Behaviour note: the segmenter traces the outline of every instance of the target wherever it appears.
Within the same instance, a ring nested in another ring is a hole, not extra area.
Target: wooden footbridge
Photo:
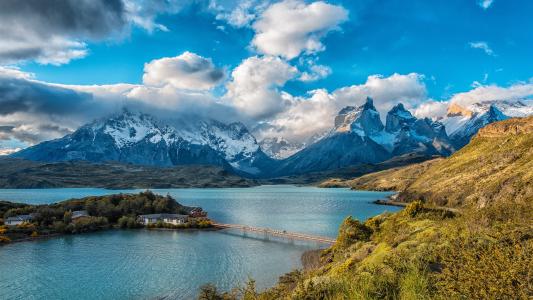
[[[278,230],[267,228],[256,227],[237,224],[230,224],[216,223],[212,223],[215,228],[226,229],[234,229],[241,230],[245,232],[262,233],[262,234],[291,239],[300,240],[313,241],[326,244],[334,244],[336,240],[332,238],[312,235],[287,231],[283,230]]]

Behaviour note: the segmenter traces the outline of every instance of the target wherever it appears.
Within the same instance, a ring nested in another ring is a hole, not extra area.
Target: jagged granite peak
[[[411,126],[415,122],[416,118],[406,109],[402,103],[399,103],[391,109],[387,114],[386,121],[385,130],[392,133],[401,130],[402,128]]]
[[[374,106],[372,98],[367,97],[366,102],[362,105],[358,107],[348,106],[342,109],[336,117],[334,122],[335,126],[333,133],[354,132],[362,136],[375,134],[384,128],[380,118],[379,113]]]
[[[360,109],[356,107],[352,106],[347,106],[341,110],[335,118],[334,121],[334,131],[337,132],[346,132],[350,131],[350,126],[352,122],[353,122],[360,112]]]
[[[376,109],[374,105],[374,102],[372,98],[367,96],[364,104],[363,105],[363,109],[367,109],[376,111]]]
[[[451,103],[448,108],[447,111],[447,117],[454,117],[463,116],[470,117],[473,115],[473,111],[469,110],[469,109],[462,106],[456,103]]]
[[[335,118],[335,126],[331,133],[320,140],[298,152],[281,163],[280,174],[295,174],[346,167],[361,164],[382,162],[391,158],[409,153],[416,153],[424,155],[450,155],[454,150],[448,138],[443,124],[429,119],[417,119],[401,104],[395,105],[388,114],[388,130],[382,125],[379,113],[374,106],[372,99],[368,98],[365,104],[358,107],[350,106],[343,108]]]

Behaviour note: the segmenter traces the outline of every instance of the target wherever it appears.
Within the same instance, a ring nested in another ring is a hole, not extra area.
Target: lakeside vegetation
[[[198,299],[254,299],[259,300],[282,299],[528,299],[533,296],[533,280],[531,274],[533,258],[533,228],[531,224],[531,204],[519,206],[511,203],[493,205],[480,209],[473,208],[462,210],[460,215],[426,208],[422,202],[417,201],[410,204],[401,212],[376,216],[363,223],[349,217],[341,225],[336,245],[322,252],[317,262],[318,267],[308,270],[296,270],[281,277],[277,285],[263,292],[258,292],[252,284],[223,293],[210,285],[204,287]]]
[[[75,234],[113,228],[161,228],[174,229],[197,228],[207,228],[211,226],[211,222],[206,218],[189,218],[185,224],[169,224],[161,221],[146,226],[140,223],[137,217],[140,215],[164,213],[188,215],[194,208],[181,205],[176,200],[169,196],[163,196],[155,194],[150,191],[146,191],[138,194],[118,194],[69,200],[57,203],[44,205],[32,205],[0,201],[0,208],[0,244],[14,241],[61,234]],[[31,222],[25,222],[16,226],[7,226],[2,224],[10,217],[29,214],[33,216]],[[89,216],[73,219],[72,211],[86,211]]]
[[[204,287],[198,299],[252,299],[259,300],[282,299],[501,299],[533,299],[533,117],[521,119],[513,119],[492,124],[482,129],[469,145],[448,158],[425,162],[417,165],[375,173],[348,181],[337,181],[357,189],[366,188],[400,191],[399,200],[409,203],[401,212],[382,214],[363,222],[347,217],[340,227],[336,244],[322,252],[311,269],[296,270],[281,277],[277,285],[263,292],[257,292],[252,284],[224,293],[219,292],[211,286]],[[455,210],[434,209],[436,206],[446,206]]]

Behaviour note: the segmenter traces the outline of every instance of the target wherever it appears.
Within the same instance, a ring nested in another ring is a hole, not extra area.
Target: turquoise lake
[[[256,280],[258,288],[262,289],[274,285],[279,276],[301,266],[300,257],[303,252],[325,246],[316,243],[267,238],[230,230],[214,231],[183,231],[113,230],[104,232],[69,236],[31,242],[14,243],[0,248],[0,299],[194,299],[200,286],[206,283],[212,283],[222,290],[228,290],[250,278]],[[207,189],[153,189],[158,194],[169,194],[185,205],[200,206],[209,213],[209,217],[219,222],[241,224],[334,237],[342,220],[349,215],[363,220],[386,211],[398,211],[396,207],[375,205],[371,202],[392,194],[384,192],[352,191],[348,189],[321,189],[313,187],[278,186],[261,186],[252,188]],[[110,190],[90,188],[77,189],[58,189],[0,190],[0,200],[36,204],[51,203],[73,198],[118,193],[133,193],[139,190]]]

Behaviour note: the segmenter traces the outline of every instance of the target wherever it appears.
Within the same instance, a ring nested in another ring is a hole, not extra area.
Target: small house
[[[203,209],[199,207],[195,207],[189,212],[189,216],[193,218],[203,218],[207,216],[207,212],[203,211]]]
[[[16,226],[27,222],[31,222],[33,220],[33,216],[31,214],[29,215],[19,215],[11,217],[9,217],[5,220],[5,224],[9,226]]]
[[[88,218],[90,217],[87,211],[83,210],[79,211],[72,211],[72,215],[71,219],[74,220],[86,218]]]
[[[186,223],[188,219],[188,215],[172,214],[150,214],[146,215],[140,215],[138,218],[139,222],[145,225],[153,224],[159,222],[176,225]]]

